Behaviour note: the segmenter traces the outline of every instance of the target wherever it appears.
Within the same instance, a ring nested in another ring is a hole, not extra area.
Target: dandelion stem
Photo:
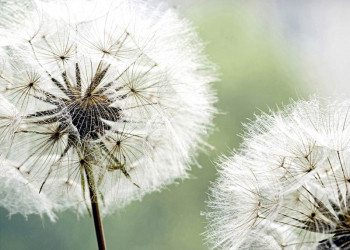
[[[96,191],[96,185],[93,173],[88,167],[85,167],[85,171],[86,173],[89,190],[91,204],[93,217],[97,241],[99,250],[105,250],[106,248],[105,238],[104,235],[102,222],[100,214],[99,207],[98,199]]]

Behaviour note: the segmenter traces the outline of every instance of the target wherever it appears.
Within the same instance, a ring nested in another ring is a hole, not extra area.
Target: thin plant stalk
[[[91,204],[93,217],[98,247],[99,250],[105,250],[106,248],[105,238],[103,229],[102,220],[100,215],[98,199],[96,191],[96,185],[93,173],[91,170],[88,170],[88,167],[85,167],[85,171],[86,173],[89,190]]]

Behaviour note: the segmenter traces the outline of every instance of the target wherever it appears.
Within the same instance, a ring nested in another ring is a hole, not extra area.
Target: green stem
[[[106,250],[106,246],[104,234],[103,229],[102,220],[100,215],[98,199],[96,189],[97,191],[97,189],[94,177],[92,170],[87,167],[85,167],[85,171],[89,188],[90,199],[91,203],[93,217],[97,241],[99,250]]]

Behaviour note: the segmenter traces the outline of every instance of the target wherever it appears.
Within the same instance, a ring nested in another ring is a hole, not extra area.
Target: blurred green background
[[[206,249],[202,236],[206,222],[200,212],[205,210],[205,203],[210,182],[214,180],[216,171],[213,163],[220,154],[227,154],[242,141],[238,135],[242,130],[242,122],[245,122],[260,110],[266,111],[277,104],[288,103],[291,98],[306,96],[306,92],[301,85],[295,61],[291,60],[289,55],[293,53],[288,46],[280,41],[273,31],[268,29],[260,19],[245,5],[219,1],[200,5],[187,9],[180,9],[181,15],[192,21],[202,39],[206,44],[206,51],[212,61],[218,65],[221,81],[214,84],[219,100],[216,107],[225,114],[217,115],[215,130],[209,140],[216,150],[198,156],[202,168],[193,167],[192,178],[171,186],[159,193],[154,193],[145,197],[142,202],[135,202],[115,214],[104,219],[104,223],[108,249],[142,250],[161,249],[187,250]],[[9,219],[6,210],[0,208],[0,249],[18,250],[25,249],[96,249],[95,234],[92,219],[86,216],[78,220],[73,213],[60,213],[58,222],[52,224],[47,217],[44,222],[37,216],[30,216],[27,220],[18,214]]]

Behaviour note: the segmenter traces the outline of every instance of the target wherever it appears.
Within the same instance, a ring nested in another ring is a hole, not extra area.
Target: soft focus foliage
[[[349,101],[339,102],[314,98],[309,101],[300,101],[288,106],[277,112],[258,116],[255,121],[247,126],[247,131],[243,136],[244,140],[239,151],[228,157],[223,159],[219,166],[219,177],[211,191],[211,198],[207,215],[210,223],[207,229],[207,237],[213,248],[236,249],[348,249],[350,245],[349,229],[350,173],[349,156],[350,136]]]
[[[214,112],[213,103],[216,97],[208,84],[214,80],[212,67],[201,54],[202,46],[186,21],[180,20],[172,10],[150,7],[138,1],[100,1],[76,0],[72,1],[5,1],[1,8],[0,26],[2,33],[1,43],[0,90],[3,94],[0,112],[6,112],[0,118],[1,132],[7,139],[3,157],[14,163],[16,172],[30,183],[30,187],[51,200],[55,210],[74,209],[78,214],[86,210],[89,186],[102,203],[104,213],[109,213],[124,206],[132,200],[139,199],[145,194],[161,188],[179,178],[185,178],[195,155],[197,144],[205,145],[201,137],[206,134]],[[27,214],[33,210],[27,211],[28,204],[14,206],[7,198],[2,204],[12,212]],[[15,187],[1,192],[12,192]],[[88,183],[89,178],[94,181]]]

